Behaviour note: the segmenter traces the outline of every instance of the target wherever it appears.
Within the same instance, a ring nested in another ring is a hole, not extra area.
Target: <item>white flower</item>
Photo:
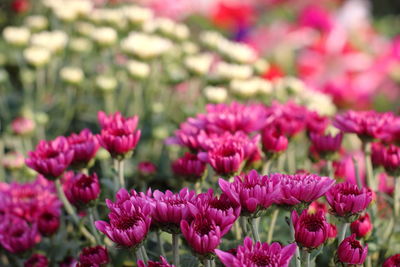
[[[173,33],[173,37],[178,40],[181,41],[188,39],[190,35],[190,31],[188,27],[184,24],[176,24]]]
[[[95,26],[93,24],[86,22],[81,21],[74,23],[74,27],[77,32],[82,35],[86,37],[90,37],[94,30],[95,30]]]
[[[131,23],[135,25],[141,25],[151,20],[152,20],[154,15],[152,10],[151,9],[135,6],[128,6],[122,8],[122,11],[127,20]]]
[[[93,1],[87,0],[69,0],[66,3],[71,6],[70,7],[76,11],[79,16],[86,16],[92,12],[93,8]]]
[[[149,59],[160,56],[165,53],[172,48],[172,42],[164,38],[158,36],[141,33],[133,32],[126,38],[121,42],[121,47],[124,52],[130,54],[137,56],[143,59]]]
[[[68,40],[68,37],[66,33],[61,31],[45,31],[33,34],[31,40],[31,44],[34,46],[40,46],[46,48],[53,53],[56,53],[64,49]]]
[[[199,48],[195,43],[188,41],[186,41],[181,44],[181,48],[185,54],[190,55],[191,55],[195,54],[199,52]]]
[[[36,67],[41,67],[45,65],[49,62],[51,54],[51,52],[47,49],[43,47],[38,47],[32,46],[34,47],[29,47],[24,50],[23,55],[26,61],[30,64]]]
[[[258,74],[263,74],[268,70],[270,66],[268,62],[264,59],[262,59],[260,58],[254,62],[253,66],[255,70]]]
[[[307,89],[298,96],[299,97],[299,101],[300,103],[305,105],[308,109],[313,110],[317,112],[321,115],[323,115],[330,116],[335,114],[337,110],[330,96],[321,92],[315,91],[316,90]]]
[[[204,94],[208,101],[215,103],[220,103],[224,102],[227,98],[228,94],[226,89],[222,87],[207,86],[204,90]]]
[[[223,55],[228,58],[237,63],[244,64],[252,63],[253,62],[257,59],[257,55],[254,49],[247,45],[226,40],[220,40],[217,44],[217,50]]]
[[[47,28],[48,24],[48,21],[46,17],[39,15],[32,15],[25,18],[25,25],[34,31],[39,31],[44,29]]]
[[[91,41],[87,39],[82,37],[83,38],[77,38],[71,39],[70,43],[69,44],[69,48],[73,51],[79,53],[85,53],[91,51],[91,50],[93,46]]]
[[[213,56],[211,54],[203,53],[205,54],[194,55],[186,57],[184,61],[185,66],[193,73],[197,75],[205,75],[209,71],[211,64],[213,60]]]
[[[216,67],[216,74],[219,78],[224,79],[230,80],[235,79],[246,79],[250,78],[253,74],[253,70],[249,65],[245,65],[231,64],[224,62],[219,62]]]
[[[97,24],[106,24],[111,25],[115,27],[122,28],[126,26],[127,22],[123,13],[122,10],[116,9],[96,9],[90,13],[89,18],[92,21]]]
[[[116,43],[117,39],[117,33],[113,28],[109,27],[99,27],[101,28],[97,28],[92,31],[91,36],[94,41],[101,46],[105,46],[106,47],[111,46]]]
[[[71,22],[77,19],[78,16],[78,12],[68,4],[63,4],[63,5],[53,8],[53,11],[56,17],[62,21],[67,22]]]
[[[82,69],[75,67],[65,67],[60,70],[60,76],[63,81],[67,83],[74,84],[79,84],[84,78],[84,74],[82,70]]]
[[[10,44],[16,46],[25,46],[28,42],[31,34],[29,29],[24,27],[20,27],[8,26],[3,31],[3,36],[5,41]]]
[[[131,76],[137,79],[144,79],[148,77],[150,73],[150,68],[149,64],[134,60],[129,60],[126,66],[128,71]]]
[[[241,97],[247,97],[245,98],[251,97],[257,94],[259,89],[259,84],[258,80],[254,79],[249,79],[251,80],[235,80],[231,81],[230,86],[231,89],[233,93]]]
[[[226,39],[220,34],[220,33],[212,31],[207,31],[200,34],[200,39],[203,44],[212,49],[216,49],[218,45],[218,43]]]
[[[96,84],[98,88],[105,92],[107,92],[115,90],[117,86],[117,81],[115,78],[108,76],[104,75],[101,75],[96,78]]]

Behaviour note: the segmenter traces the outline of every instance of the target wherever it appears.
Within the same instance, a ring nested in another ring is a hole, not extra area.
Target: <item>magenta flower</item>
[[[187,241],[193,251],[201,255],[206,255],[214,252],[214,249],[217,248],[221,241],[222,235],[220,227],[216,225],[212,218],[199,214],[189,223],[188,221],[184,220],[181,221],[180,226],[181,231],[184,237]]]
[[[313,174],[296,174],[292,175],[282,174],[271,174],[270,179],[276,184],[280,184],[282,194],[280,199],[278,200],[278,204],[287,205],[293,206],[302,203],[310,203],[316,200],[322,196],[332,187],[335,182],[336,181],[328,177],[323,177]]]
[[[44,176],[47,179],[53,180],[58,178],[68,168],[72,161],[74,157],[74,152],[71,148],[66,138],[61,136],[51,141],[40,141],[35,150],[28,153],[28,157],[25,161],[28,167],[33,169]]]
[[[392,144],[387,147],[382,146],[381,151],[381,163],[382,165],[388,173],[396,177],[400,174],[400,147],[399,147]]]
[[[106,264],[109,263],[109,258],[107,248],[102,246],[94,246],[96,247],[91,247],[83,248],[83,249],[79,256],[79,260],[77,264],[77,267],[84,267],[101,266]]]
[[[112,157],[117,158],[122,158],[127,156],[129,152],[133,151],[136,147],[139,141],[141,135],[141,131],[136,129],[138,122],[138,116],[127,118],[122,117],[118,112],[107,117],[103,112],[99,112],[98,116],[100,123],[102,127],[101,133],[97,135],[100,145],[104,148],[110,153]]]
[[[383,267],[395,267],[400,266],[400,254],[397,254],[393,255],[386,259],[382,266]]]
[[[336,239],[337,235],[337,227],[333,224],[329,224],[330,226],[329,232],[328,239],[332,241]]]
[[[266,127],[263,131],[262,134],[262,143],[264,152],[268,155],[269,154],[274,154],[285,151],[287,149],[288,145],[288,140],[286,136],[282,133],[277,130],[278,129]]]
[[[234,203],[240,204],[242,209],[242,215],[247,215],[259,216],[258,211],[266,209],[278,201],[281,197],[281,193],[279,183],[275,183],[267,176],[262,176],[252,169],[248,174],[244,174],[235,177],[232,184],[221,178],[219,180],[219,185],[223,193]]]
[[[303,210],[300,216],[298,215],[296,211],[293,211],[291,215],[292,222],[295,230],[295,240],[299,246],[309,249],[313,249],[317,248],[324,243],[328,239],[330,230],[330,224],[327,222],[323,212],[321,211],[311,214],[307,210]]]
[[[362,245],[359,241],[355,239],[356,234],[352,234],[352,235],[344,239],[337,249],[337,255],[340,262],[345,263],[351,265],[359,265],[363,264],[365,260],[368,253],[368,243],[364,248]]]
[[[34,120],[27,118],[23,117],[19,117],[19,118],[14,119],[11,124],[11,128],[14,133],[18,135],[27,135],[33,132],[36,126]]]
[[[331,208],[332,213],[338,216],[344,217],[348,217],[359,213],[365,210],[368,206],[372,200],[372,191],[366,188],[359,189],[357,185],[347,182],[337,184],[330,189],[326,194],[326,198]]]
[[[63,189],[67,198],[73,205],[77,206],[81,206],[89,204],[93,200],[97,199],[100,193],[100,186],[98,178],[96,173],[89,175],[81,173],[77,173],[79,174],[69,176],[65,176],[65,181],[63,184]]]
[[[244,151],[243,147],[237,144],[238,143],[229,142],[227,143],[221,143],[213,150],[208,153],[208,161],[217,174],[228,176],[238,172],[243,165],[245,160],[244,155]]]
[[[175,267],[175,265],[169,264],[165,258],[161,256],[160,257],[160,261],[156,262],[157,261],[151,261],[151,260],[146,264],[141,260],[137,261],[138,267]]]
[[[119,245],[126,247],[135,247],[141,243],[146,237],[151,225],[151,208],[147,201],[137,198],[133,198],[123,201],[121,200],[114,203],[109,200],[105,200],[110,211],[109,215],[110,223],[103,221],[96,221],[95,225],[97,229],[106,235],[114,242]]]
[[[311,132],[310,137],[311,141],[313,150],[317,153],[324,158],[325,158],[329,159],[334,153],[339,151],[341,147],[343,137],[343,133],[340,133],[334,136],[330,134],[324,135],[316,134]]]
[[[356,234],[357,238],[363,238],[368,237],[371,233],[373,229],[373,225],[371,221],[370,217],[368,213],[365,213],[365,215],[361,216],[355,221],[351,223],[350,228],[351,232],[355,234]]]
[[[37,219],[37,223],[38,229],[41,234],[45,236],[50,236],[57,232],[58,229],[60,225],[60,218],[61,214],[59,209],[54,209],[49,208],[42,210],[40,214]]]
[[[49,261],[47,257],[45,255],[41,254],[33,254],[29,259],[24,262],[24,267],[48,267],[49,265]]]
[[[176,175],[183,178],[184,180],[192,182],[195,182],[202,178],[205,172],[206,168],[206,164],[200,160],[198,159],[197,155],[186,152],[184,156],[174,161],[171,166],[174,173]]]
[[[288,267],[290,261],[294,254],[296,250],[296,244],[290,244],[284,247],[282,247],[279,243],[275,242],[270,245],[266,243],[257,242],[255,243],[247,236],[244,240],[244,244],[239,246],[236,251],[236,255],[216,249],[215,252],[220,260],[226,267],[249,266],[271,266]]]
[[[191,216],[190,208],[188,204],[190,203],[194,203],[196,195],[194,191],[190,191],[186,188],[184,188],[180,190],[180,192],[175,194],[168,190],[164,193],[160,191],[156,190],[153,194],[154,200],[153,204],[154,206],[152,217],[154,223],[160,227],[165,231],[172,233],[176,233],[179,229],[180,224],[182,220],[188,220]]]
[[[12,253],[21,253],[31,249],[41,240],[40,236],[37,229],[37,225],[33,224],[31,227],[25,220],[14,216],[10,215],[5,217],[3,222],[0,228],[0,245],[8,251]]]
[[[387,124],[393,120],[394,116],[390,113],[378,113],[375,111],[355,111],[351,110],[342,114],[336,115],[334,120],[333,125],[342,131],[346,133],[354,133],[358,135],[362,141],[371,141],[372,139],[379,138],[383,133]]]
[[[71,149],[74,151],[74,156],[72,161],[72,165],[77,165],[80,167],[86,167],[95,156],[100,146],[99,145],[98,141],[95,137],[90,131],[89,129],[84,129],[78,134],[72,133],[67,139]]]
[[[150,176],[155,174],[157,170],[157,168],[154,163],[147,161],[142,161],[144,162],[139,162],[138,167],[138,171],[141,176]]]
[[[307,115],[306,126],[307,131],[310,135],[310,133],[320,134],[324,134],[326,129],[330,123],[330,119],[328,117],[319,115],[317,112],[313,111],[309,111]]]
[[[308,27],[313,28],[322,32],[329,32],[334,26],[334,19],[331,13],[326,9],[322,8],[322,6],[317,4],[315,5],[311,5],[307,6],[300,12],[298,20],[299,25],[303,27]]]

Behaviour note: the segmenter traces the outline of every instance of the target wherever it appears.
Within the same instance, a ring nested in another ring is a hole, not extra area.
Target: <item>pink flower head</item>
[[[288,146],[288,140],[286,136],[277,129],[276,128],[272,128],[266,127],[262,132],[262,143],[264,152],[268,155],[269,154],[274,154],[282,152],[286,150]]]
[[[295,239],[298,244],[302,247],[309,249],[313,249],[317,248],[321,245],[327,240],[329,236],[330,226],[325,217],[323,212],[321,211],[311,214],[307,210],[303,210],[300,216],[298,215],[296,211],[293,211],[291,216],[292,222],[294,226],[295,232]]]
[[[151,261],[151,260],[146,264],[141,260],[137,261],[138,267],[175,267],[175,265],[169,264],[165,258],[161,256],[160,257],[160,261],[156,262],[157,261]]]
[[[154,191],[153,195],[154,199],[154,207],[152,217],[154,223],[159,226],[165,231],[175,233],[179,228],[180,224],[182,220],[188,220],[191,216],[190,208],[188,204],[190,203],[194,203],[196,195],[194,191],[190,191],[186,188],[184,188],[180,190],[180,192],[175,194],[168,190],[164,193],[158,190]]]
[[[328,177],[320,176],[313,174],[293,174],[295,175],[280,174],[271,174],[270,178],[273,182],[277,184],[279,183],[282,191],[281,199],[278,200],[278,204],[287,205],[291,206],[303,203],[310,203],[316,200],[322,196],[332,187],[335,182],[336,181]]]
[[[106,202],[110,212],[108,216],[110,220],[110,224],[104,221],[96,221],[95,225],[97,229],[106,235],[114,242],[119,245],[126,247],[135,247],[141,243],[146,237],[151,225],[151,206],[144,200],[137,198],[133,198],[125,200],[121,200],[114,203],[107,199]]]
[[[337,251],[337,255],[340,262],[345,263],[351,265],[359,265],[363,264],[365,260],[368,253],[368,246],[367,244],[364,248],[362,245],[359,241],[355,239],[356,234],[352,234],[352,235],[344,239],[340,245],[339,246]]]
[[[28,153],[28,157],[25,161],[28,167],[33,169],[44,176],[47,179],[53,180],[58,178],[68,168],[72,161],[74,157],[74,152],[69,145],[68,140],[64,137],[61,136],[51,141],[40,141],[35,150]]]
[[[346,182],[337,184],[330,189],[326,194],[326,198],[331,208],[332,213],[338,216],[345,217],[351,216],[359,213],[365,210],[368,206],[372,200],[372,191],[366,188],[359,189],[357,185]]]
[[[382,136],[382,139],[386,142],[391,143],[389,142],[395,143],[398,145],[400,145],[400,117],[396,117],[392,123],[390,123],[386,126],[385,131]]]
[[[202,178],[206,170],[206,164],[202,161],[198,159],[197,155],[186,152],[184,156],[174,161],[171,166],[172,166],[173,173],[178,176],[183,178],[184,180],[192,182],[195,182]]]
[[[334,224],[330,224],[329,235],[328,239],[331,240],[335,240],[337,236],[337,228]]]
[[[355,221],[351,223],[350,228],[351,232],[355,234],[356,234],[357,238],[361,238],[368,237],[372,231],[373,227],[370,217],[368,213],[365,213],[365,215],[361,216]]]
[[[208,161],[217,174],[228,176],[234,174],[239,171],[241,167],[243,167],[244,162],[245,158],[244,157],[244,150],[243,146],[235,142],[220,143],[220,144],[208,153]]]
[[[393,120],[394,116],[390,113],[378,113],[375,111],[355,111],[351,110],[342,114],[336,115],[334,120],[333,125],[342,131],[346,133],[354,133],[358,135],[361,140],[370,141],[381,136],[384,131],[384,129],[389,122]]]
[[[223,264],[227,267],[247,266],[251,267],[262,266],[271,266],[288,267],[290,261],[294,254],[296,250],[296,244],[293,243],[283,247],[277,242],[270,244],[258,242],[253,243],[253,241],[249,237],[245,237],[243,245],[238,246],[236,253],[236,255],[216,249],[215,252]]]
[[[312,147],[318,154],[319,155],[325,158],[331,156],[333,153],[338,152],[341,147],[343,137],[343,133],[339,133],[335,136],[334,136],[330,134],[325,135],[321,135],[313,133],[312,134],[311,132],[310,137],[312,143]]]
[[[33,224],[31,227],[24,219],[10,215],[4,218],[4,221],[0,228],[0,245],[8,251],[12,253],[21,253],[31,249],[41,240],[40,236],[37,229],[37,225]]]
[[[393,255],[386,259],[382,266],[383,267],[396,267],[400,266],[400,254],[397,254]]]
[[[72,162],[73,165],[77,165],[85,167],[95,156],[99,148],[99,144],[97,139],[95,137],[90,131],[89,129],[84,129],[78,134],[72,133],[67,139],[71,149],[74,151],[74,156]]]
[[[33,254],[29,259],[24,262],[24,267],[48,267],[49,265],[49,261],[47,257],[45,255],[41,254]]]
[[[223,193],[234,203],[240,204],[242,209],[242,214],[247,216],[251,214],[256,217],[258,216],[257,211],[266,209],[278,201],[281,197],[281,195],[279,183],[275,183],[267,176],[262,176],[253,170],[247,174],[243,174],[235,177],[233,182],[230,183],[220,177],[219,181],[219,185]]]
[[[78,206],[90,204],[89,203],[94,200],[97,199],[100,193],[100,186],[98,178],[96,172],[90,175],[79,173],[71,177],[67,178],[63,185],[63,189],[67,198],[73,205]]]
[[[105,115],[105,113],[100,111],[98,114],[99,121],[102,127],[101,133],[97,136],[99,141],[100,145],[108,151],[114,158],[118,158],[125,157],[127,154],[135,149],[139,141],[141,135],[141,131],[136,129],[138,122],[138,118],[137,116],[125,118],[118,112],[109,116]]]
[[[147,161],[143,161],[138,164],[138,172],[143,176],[150,176],[155,174],[157,170],[157,168],[154,163]]]
[[[392,176],[397,176],[400,172],[400,147],[392,144],[387,147],[382,147],[381,150],[381,163],[382,165],[388,173],[394,175]]]
[[[313,111],[309,111],[307,115],[306,124],[306,128],[308,133],[323,134],[328,126],[330,122],[330,120],[328,117],[319,115],[317,112]]]
[[[19,118],[14,119],[11,124],[12,131],[16,134],[19,135],[27,135],[33,132],[36,126],[34,120],[27,118],[23,117],[19,117]]]
[[[320,5],[310,5],[306,7],[300,12],[299,18],[298,18],[300,26],[313,28],[322,32],[329,32],[332,28],[334,24],[334,21],[330,13]]]
[[[211,253],[213,253],[215,248],[219,245],[221,241],[222,235],[220,227],[216,225],[212,218],[198,214],[190,223],[186,220],[182,220],[180,224],[181,231],[183,235],[193,250],[194,251],[199,254],[204,255]]]
[[[83,249],[79,256],[79,261],[77,265],[77,267],[84,267],[101,266],[106,264],[109,263],[109,258],[107,248],[102,246],[96,246],[94,247],[89,247],[83,248]]]
[[[60,225],[60,218],[61,214],[59,209],[46,208],[48,209],[43,209],[40,213],[37,219],[37,223],[39,232],[43,235],[46,236],[50,236],[54,234],[58,229]]]

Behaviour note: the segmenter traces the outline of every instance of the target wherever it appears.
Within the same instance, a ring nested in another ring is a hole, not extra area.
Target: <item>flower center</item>
[[[362,247],[359,241],[355,240],[354,240],[350,242],[350,244],[353,250],[354,249],[362,249]]]
[[[271,264],[271,257],[269,255],[265,255],[257,253],[256,253],[252,255],[251,260],[252,262],[258,266],[267,266]]]
[[[132,217],[128,217],[123,216],[120,220],[118,220],[116,224],[116,228],[120,229],[121,230],[127,230],[131,228],[137,224],[139,220],[140,219],[136,216]]]

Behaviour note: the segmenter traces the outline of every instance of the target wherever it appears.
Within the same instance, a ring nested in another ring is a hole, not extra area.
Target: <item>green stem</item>
[[[356,157],[352,157],[354,167],[355,175],[358,187],[361,189],[362,188],[362,184],[359,172],[359,166],[358,161],[354,158]]]
[[[263,166],[262,173],[262,174],[267,175],[265,174],[269,174],[270,170],[271,162],[273,161],[269,160],[266,160],[266,161]]]
[[[142,252],[144,262],[147,263],[149,260],[146,250],[143,244],[140,248],[141,250],[141,254]]]
[[[372,189],[375,193],[376,191],[376,185],[373,173],[373,170],[371,158],[371,143],[367,142],[366,141],[363,145],[365,161],[366,172],[368,187]]]
[[[305,250],[302,250],[301,253],[302,263],[303,265],[301,266],[305,267],[309,267],[311,266],[310,263],[310,253]]]
[[[86,229],[84,225],[80,224],[79,219],[72,206],[69,202],[64,193],[59,179],[58,178],[55,182],[58,196],[59,198],[62,202],[66,211],[70,215],[74,222],[81,232],[88,240],[91,243],[95,245],[96,241],[92,234]]]
[[[161,231],[157,231],[156,236],[157,236],[157,240],[160,250],[160,252],[161,256],[165,257],[165,253],[163,241],[161,237]]]
[[[203,263],[204,267],[211,267],[212,265],[211,264],[211,260],[209,259],[205,259]]]
[[[273,213],[271,218],[270,229],[269,227],[268,234],[267,243],[271,243],[273,236],[274,230],[279,213],[279,209],[277,208],[276,208]]]
[[[300,254],[299,248],[296,243],[295,263],[295,266],[297,267],[301,267]],[[290,232],[291,232],[292,239],[295,243],[295,231],[293,223],[291,219],[289,219]]]
[[[294,144],[292,146],[288,148],[287,153],[287,160],[289,173],[292,174],[296,172],[296,150]]]
[[[94,236],[97,244],[101,244],[101,240],[97,230],[95,226],[94,211],[95,208],[93,207],[88,209],[89,213],[91,229]]]
[[[338,245],[340,245],[340,244],[344,239],[346,235],[347,228],[349,224],[350,223],[343,222],[341,226],[340,227],[338,237]]]
[[[179,267],[180,265],[179,260],[180,262],[179,251],[179,234],[172,234],[172,238],[173,254],[173,265],[174,263],[175,267]]]
[[[241,216],[239,218],[239,223],[242,230],[242,232],[244,236],[247,235],[248,231],[247,225],[247,221],[245,217]]]
[[[329,177],[334,178],[334,175],[333,164],[332,160],[327,160],[326,165],[327,163],[327,167],[328,175]]]
[[[124,170],[124,160],[118,160],[118,174],[120,187],[125,188]]]
[[[139,247],[135,249],[136,260],[139,261],[139,260],[144,261],[141,249],[140,247]]]
[[[249,224],[251,225],[251,229],[253,237],[256,242],[260,242],[260,238],[258,228],[258,218],[249,218]]]

